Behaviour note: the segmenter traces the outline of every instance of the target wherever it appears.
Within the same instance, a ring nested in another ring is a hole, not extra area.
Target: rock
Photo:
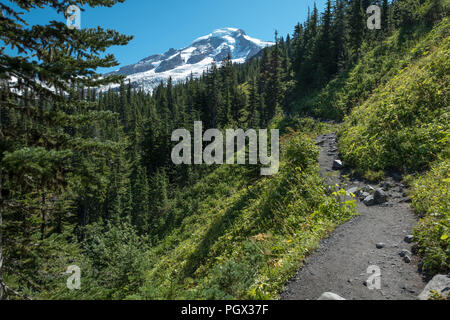
[[[383,190],[387,191],[388,190],[393,186],[391,182],[387,181],[384,181],[386,182],[382,182],[380,185],[382,189],[383,187]]]
[[[358,195],[358,189],[359,188],[356,187],[352,188],[348,190],[347,191],[347,195],[351,196],[350,195],[352,194],[356,196]]]
[[[376,246],[377,249],[381,249],[385,247],[385,244],[383,243],[377,243]]]
[[[408,243],[412,243],[414,238],[413,235],[407,235],[404,239],[405,242]]]
[[[432,290],[437,292],[443,296],[448,298],[450,291],[450,276],[448,275],[437,275],[428,283],[423,291],[418,297],[421,300],[428,300],[432,294]]]
[[[316,145],[318,145],[322,146],[325,142],[325,140],[320,140],[316,142]]]
[[[370,196],[368,196],[363,200],[365,201],[363,201],[366,206],[372,206],[376,204],[374,197],[375,196],[368,195]]]
[[[367,192],[371,193],[372,192],[376,190],[372,187],[373,186],[368,185],[364,187],[364,191]]]
[[[377,189],[374,194],[374,198],[375,204],[382,204],[386,202],[387,202],[387,194],[381,189]]]
[[[320,296],[318,300],[347,300],[342,297],[334,293],[329,292],[325,292]]]
[[[411,252],[409,250],[404,249],[398,254],[402,257],[409,256],[411,256]]]
[[[333,165],[333,169],[335,170],[339,170],[343,168],[343,164],[341,160],[334,160]]]
[[[410,263],[411,261],[411,257],[407,255],[405,255],[404,258],[404,262],[406,263]]]
[[[366,198],[370,196],[371,195],[367,192],[360,192],[360,193],[359,197],[362,202],[365,198]]]

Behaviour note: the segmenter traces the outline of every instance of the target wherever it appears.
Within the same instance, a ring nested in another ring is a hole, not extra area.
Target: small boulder
[[[375,190],[372,186],[368,185],[364,187],[364,191],[370,193],[374,192]]]
[[[387,191],[392,188],[393,185],[392,184],[390,181],[384,181],[386,182],[382,182],[380,185],[382,189],[383,187],[383,190]]]
[[[412,243],[414,238],[413,235],[407,235],[404,239],[405,242],[408,243]]]
[[[375,196],[368,195],[370,196],[368,196],[363,200],[365,201],[363,201],[366,206],[372,206],[376,204],[374,197]]]
[[[359,195],[360,200],[362,201],[366,198],[370,196],[371,195],[367,192],[360,192]]]
[[[404,249],[398,254],[402,257],[409,256],[411,256],[411,252],[409,250]]]
[[[352,194],[356,196],[358,195],[358,189],[359,188],[356,187],[352,188],[348,190],[347,191],[347,195],[351,196],[350,195]]]
[[[343,164],[341,160],[334,160],[333,165],[333,169],[335,170],[339,170],[343,168]]]
[[[377,249],[381,249],[385,247],[385,244],[383,243],[377,243],[376,246]]]
[[[318,300],[347,300],[342,297],[334,293],[329,292],[325,292],[320,296]]]
[[[387,202],[387,194],[381,189],[377,189],[374,194],[374,200],[376,204],[382,204],[386,202]]]
[[[434,291],[440,294],[445,297],[448,297],[450,292],[450,276],[448,275],[437,275],[428,283],[423,291],[418,297],[421,300],[428,300]]]
[[[410,263],[411,261],[411,257],[409,255],[405,255],[404,258],[403,257],[405,263]]]

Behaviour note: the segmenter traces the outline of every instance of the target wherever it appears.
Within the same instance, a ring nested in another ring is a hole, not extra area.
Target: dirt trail
[[[403,300],[416,299],[426,284],[419,272],[419,259],[412,254],[410,263],[406,263],[399,253],[404,249],[411,251],[412,245],[404,241],[406,235],[410,235],[417,220],[409,204],[400,181],[395,181],[391,177],[387,203],[368,207],[361,201],[357,199],[357,209],[360,215],[340,226],[332,233],[330,237],[322,241],[318,250],[307,259],[295,278],[288,283],[286,290],[282,295],[283,300],[316,300],[325,292],[333,292],[349,300]],[[353,187],[367,187],[367,182],[355,179],[345,180],[343,172],[333,170],[333,161],[338,159],[336,133],[320,136],[317,141],[322,148],[319,162],[322,174],[328,184],[333,185],[337,183],[343,186],[347,190]],[[381,289],[369,289],[365,283],[371,275],[367,273],[368,266],[377,265],[381,272]],[[384,247],[380,249],[376,248],[378,243],[385,243]],[[381,187],[371,184],[375,189]]]

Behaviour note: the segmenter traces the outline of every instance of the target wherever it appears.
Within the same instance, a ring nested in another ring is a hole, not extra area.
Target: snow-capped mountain
[[[125,66],[113,73],[125,75],[134,87],[140,87],[147,91],[152,91],[161,81],[166,82],[171,76],[174,83],[184,80],[192,74],[195,77],[199,77],[214,61],[218,66],[229,53],[234,63],[243,63],[260,52],[264,47],[273,45],[273,43],[259,40],[248,36],[243,30],[234,28],[222,28],[197,39],[189,46],[179,50],[171,49],[163,54],[156,54],[143,59],[136,64]]]

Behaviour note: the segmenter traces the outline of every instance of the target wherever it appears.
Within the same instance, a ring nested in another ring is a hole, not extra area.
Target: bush
[[[193,186],[182,196],[174,209],[185,212],[179,225],[147,253],[148,269],[145,273],[145,283],[140,289],[140,297],[147,299],[270,299],[277,298],[285,283],[298,269],[302,261],[335,226],[351,218],[355,213],[351,204],[340,200],[339,195],[327,195],[327,189],[319,173],[317,162],[318,150],[313,140],[304,134],[292,132],[281,139],[281,160],[279,173],[271,177],[249,176],[253,169],[246,166],[222,166]]]
[[[450,130],[448,108],[450,76],[450,39],[442,29],[448,30],[450,26],[449,20],[445,19],[442,23],[433,30],[427,38],[425,47],[421,41],[412,52],[421,51],[421,58],[404,69],[384,86],[376,90],[374,94],[362,105],[358,107],[347,117],[339,135],[339,146],[343,157],[347,164],[359,168],[360,172],[396,169],[404,171],[417,171],[426,169],[446,147],[448,140],[447,134]]]
[[[414,237],[419,255],[423,257],[424,269],[432,275],[440,272],[445,273],[450,272],[450,161],[447,157],[447,159],[434,165],[429,173],[417,179],[413,184],[412,192],[413,206],[422,217],[414,231]]]

